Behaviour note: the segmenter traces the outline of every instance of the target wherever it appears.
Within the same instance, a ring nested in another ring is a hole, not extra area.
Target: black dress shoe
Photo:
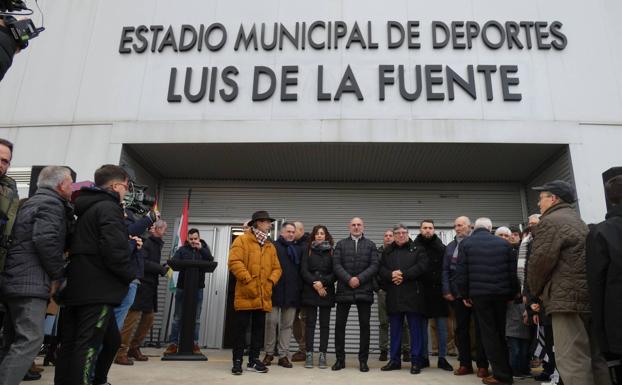
[[[421,366],[421,369],[430,367],[430,362],[428,357],[424,357],[423,360],[423,362]]]
[[[451,371],[455,370],[453,368],[446,359],[441,357],[441,358],[438,359],[438,362],[437,367],[443,370],[447,371]]]
[[[345,363],[343,360],[337,359],[337,360],[333,365],[330,370],[337,371],[345,368]]]
[[[410,373],[413,374],[419,374],[421,371],[421,369],[419,365],[414,364],[411,366]]]
[[[400,370],[401,368],[401,362],[389,361],[385,366],[381,367],[381,371],[385,371]]]
[[[23,381],[31,381],[40,380],[42,376],[41,375],[41,374],[29,371],[27,371],[23,378]]]
[[[368,372],[369,370],[369,368],[366,362],[361,361],[359,365],[359,370],[362,372]]]

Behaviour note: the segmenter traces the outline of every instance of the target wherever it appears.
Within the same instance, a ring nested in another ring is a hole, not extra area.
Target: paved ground
[[[428,368],[418,375],[410,375],[409,370],[410,366],[405,364],[401,371],[381,372],[379,368],[385,364],[377,361],[377,355],[372,355],[369,362],[370,372],[360,374],[355,354],[348,357],[346,370],[334,372],[329,369],[305,369],[301,363],[295,363],[294,368],[288,369],[272,365],[269,372],[265,374],[245,372],[240,376],[231,376],[231,350],[205,350],[210,360],[206,362],[164,362],[159,359],[162,350],[152,349],[143,349],[143,353],[151,356],[148,362],[138,362],[133,366],[125,366],[113,365],[109,379],[111,385],[200,385],[218,385],[222,384],[233,385],[300,385],[322,384],[329,385],[335,384],[344,385],[375,385],[381,383],[393,385],[407,384],[434,385],[460,385],[481,384],[481,380],[473,375],[457,377],[450,373],[435,368]],[[53,367],[47,367],[43,374],[42,381],[31,383],[44,385],[53,384]],[[534,381],[530,379],[517,382],[517,384],[534,385]],[[334,355],[329,354],[329,365],[334,361]],[[456,362],[452,359],[451,364],[456,366]],[[434,359],[432,365],[436,367]]]

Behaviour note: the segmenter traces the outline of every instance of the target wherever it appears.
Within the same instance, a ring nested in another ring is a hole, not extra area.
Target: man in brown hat
[[[265,317],[265,313],[272,311],[272,289],[279,279],[282,272],[277,255],[276,249],[268,237],[273,221],[267,211],[257,211],[253,215],[249,224],[250,228],[234,240],[230,250],[228,265],[230,271],[234,274],[236,279],[234,304],[235,314],[233,329],[235,339],[233,351],[233,361],[232,374],[237,375],[242,374],[242,362],[245,345],[246,328],[251,324],[251,345],[247,370],[264,373],[269,370],[259,359],[260,350],[263,344]]]

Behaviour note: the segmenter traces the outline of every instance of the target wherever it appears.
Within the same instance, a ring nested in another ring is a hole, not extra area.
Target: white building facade
[[[586,222],[599,222],[606,211],[601,173],[622,163],[622,47],[620,43],[622,4],[614,0],[596,2],[562,1],[508,3],[495,1],[319,0],[315,1],[187,0],[179,2],[102,0],[98,1],[63,0],[41,3],[47,30],[16,58],[0,87],[0,136],[15,142],[13,169],[28,168],[34,165],[63,164],[73,167],[80,180],[92,180],[93,171],[103,163],[125,164],[134,168],[138,180],[158,193],[165,220],[175,222],[187,190],[192,187],[191,222],[203,230],[220,263],[208,286],[204,307],[205,322],[216,327],[202,331],[204,345],[225,347],[226,253],[234,229],[256,209],[265,209],[279,219],[301,219],[309,226],[324,222],[338,237],[347,235],[347,220],[356,215],[367,219],[369,236],[380,243],[382,231],[399,220],[416,229],[420,219],[433,218],[447,232],[455,215],[490,216],[496,225],[519,224],[537,209],[532,187],[552,179],[567,179],[577,187],[579,212]]]

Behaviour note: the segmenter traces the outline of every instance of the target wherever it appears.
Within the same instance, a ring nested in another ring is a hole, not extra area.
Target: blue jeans
[[[130,308],[134,302],[138,286],[138,283],[132,282],[129,286],[128,292],[121,302],[121,304],[113,309],[115,319],[117,324],[118,330],[122,330],[123,328],[124,322]]]
[[[179,340],[179,334],[180,332],[179,327],[183,311],[183,301],[184,289],[177,288],[175,294],[175,304],[174,309],[173,322],[171,328],[171,333],[169,337],[169,342],[177,344]],[[202,306],[203,298],[203,288],[199,288],[196,292],[197,299],[196,318],[194,334],[194,341],[197,342],[199,338],[200,318]]]
[[[447,317],[438,317],[440,318],[435,318],[436,322],[437,337],[438,343],[438,358],[445,358],[447,354],[447,342],[448,334]],[[428,319],[425,319],[422,326],[423,332],[422,356],[427,358],[429,354],[428,352],[429,348],[428,329]]]
[[[423,358],[421,354],[423,341],[422,325],[425,319],[423,315],[413,312],[403,313],[389,314],[390,334],[390,360],[396,362],[401,362],[400,358],[402,334],[402,328],[404,317],[407,321],[410,335],[411,363],[421,366],[423,363]]]
[[[530,340],[511,337],[507,337],[507,342],[509,350],[510,362],[511,367],[514,375],[528,374],[531,370],[529,364],[529,356]]]

